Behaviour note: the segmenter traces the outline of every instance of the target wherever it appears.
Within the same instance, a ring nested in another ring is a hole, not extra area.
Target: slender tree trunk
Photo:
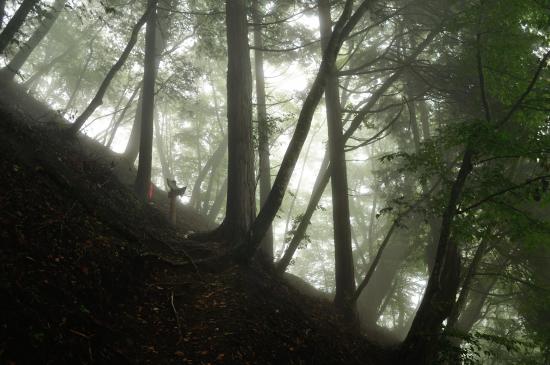
[[[407,75],[407,82],[405,86],[407,107],[409,111],[411,131],[415,150],[415,153],[420,153],[420,131],[418,123],[418,115],[419,113],[423,137],[425,141],[430,139],[429,119],[429,115],[426,103],[424,101],[418,102],[414,100],[419,97],[415,93],[415,84],[413,80],[413,76],[409,72]],[[440,224],[441,222],[435,217],[428,217],[428,225],[430,228],[430,239],[427,243],[425,251],[425,260],[428,267],[428,272],[432,271],[435,258],[437,245],[439,237]],[[428,189],[425,183],[422,187],[424,192]]]
[[[429,120],[429,111],[427,106],[426,101],[423,100],[418,103],[422,130],[423,138],[424,141],[427,141],[431,139]]]
[[[90,42],[90,46],[89,51],[84,64],[81,69],[79,74],[72,92],[66,105],[64,109],[66,113],[71,109],[75,101],[77,96],[80,89],[81,84],[88,69],[94,53],[93,42]]]
[[[377,211],[377,194],[375,194],[373,198],[372,206],[370,214],[368,230],[368,247],[369,259],[372,259],[374,255],[374,229]]]
[[[259,175],[260,183],[260,207],[264,204],[271,189],[271,174],[269,144],[269,127],[267,119],[265,84],[263,64],[263,52],[262,25],[263,18],[260,13],[258,0],[252,0],[252,10],[254,26],[254,45],[255,49],[254,53],[255,65],[256,87],[258,130]],[[273,262],[273,233],[271,225],[267,231],[260,246],[260,253],[266,262]]]
[[[442,217],[440,235],[438,242],[435,262],[422,300],[402,348],[403,354],[408,361],[417,364],[431,364],[435,356],[442,323],[450,314],[455,301],[459,283],[460,265],[460,258],[456,242],[451,240],[451,232],[459,201],[467,179],[473,168],[472,162],[473,154],[472,148],[468,145],[465,150],[457,176],[454,180],[446,207]]]
[[[213,163],[210,171],[210,175],[208,181],[208,186],[205,194],[202,200],[201,208],[201,212],[206,213],[210,204],[210,199],[214,185],[214,181],[217,173],[219,169],[222,164],[223,158],[227,151],[227,138],[226,140],[223,155],[218,159],[216,159]]]
[[[277,264],[277,270],[283,272],[285,271],[302,239],[303,239],[313,213],[328,183],[330,176],[329,172],[326,168],[322,166],[316,180],[319,184],[316,183],[307,208],[289,246],[281,259]],[[360,126],[370,111],[387,90],[398,80],[403,70],[399,69],[387,79],[373,93],[368,102],[366,103],[352,120],[349,127],[344,134],[344,144]],[[418,56],[434,38],[437,32],[431,32],[418,48],[409,56],[405,62],[406,64],[415,60]],[[324,159],[328,159],[328,154],[326,154]],[[260,226],[261,222],[254,224]],[[274,184],[275,187],[280,185]]]
[[[157,20],[156,12],[157,10],[157,0],[148,0],[148,16],[147,21],[145,45],[144,68],[143,85],[142,96],[143,96],[141,113],[142,119],[140,142],[140,148],[138,166],[135,184],[135,190],[138,197],[147,202],[151,179],[152,157],[153,138],[154,122],[153,124],[154,114],[155,80],[156,78],[156,56],[155,51]]]
[[[141,132],[141,128],[142,122],[141,115],[143,96],[141,91],[138,101],[130,136],[124,153],[125,158],[132,164],[134,163],[139,153],[139,148]]]
[[[144,15],[139,20],[133,28],[129,41],[116,63],[112,66],[99,88],[96,94],[88,106],[80,116],[75,121],[70,129],[71,134],[76,134],[84,124],[91,114],[102,104],[102,100],[112,80],[125,63],[130,53],[137,42],[138,34],[140,30],[147,20],[147,19],[152,9],[148,8]]]
[[[227,133],[221,142],[200,171],[194,184],[191,195],[190,204],[193,207],[198,210],[200,209],[201,201],[201,186],[203,182],[209,171],[213,172],[214,168],[218,166],[221,162],[226,153],[228,144],[228,138]]]
[[[285,229],[283,237],[286,239],[288,232],[292,215],[297,198],[300,191],[303,178],[310,151],[314,138],[310,138],[310,141],[307,147],[301,168],[296,190],[295,194],[293,196],[289,206],[286,220],[285,225]],[[325,161],[323,163],[327,164]]]
[[[333,67],[342,44],[351,31],[367,11],[371,1],[367,0],[361,3],[352,16],[353,1],[347,0],[340,18],[336,24],[324,53],[321,65],[311,88],[305,100],[298,119],[295,130],[281,164],[280,168],[268,197],[259,214],[252,226],[248,235],[248,239],[240,246],[236,253],[238,259],[246,261],[253,257],[262,240],[272,223],[279,209],[300,153],[309,132],[313,115],[323,94],[329,72]]]
[[[413,92],[413,87],[409,81],[405,86],[406,96],[406,101],[410,119],[410,124],[413,140],[415,151],[418,153],[420,150],[420,133],[418,127],[417,115],[417,111],[415,99],[416,96]]]
[[[287,249],[285,251],[281,259],[276,263],[276,270],[280,273],[285,272],[294,254],[304,237],[312,216],[315,211],[327,185],[330,179],[330,173],[328,167],[328,153],[327,153],[321,167],[320,171],[318,175],[307,207],[298,226],[295,231]]]
[[[209,179],[208,184],[207,190],[204,198],[200,199],[201,202],[200,211],[205,214],[208,210],[208,206],[210,202],[210,198],[212,191],[213,187],[213,183],[215,179],[215,175],[220,166],[227,151],[227,133],[225,133],[224,141],[224,145],[220,147],[222,147],[224,151],[222,156],[214,162],[211,167],[211,171]],[[212,93],[212,98],[214,102],[214,106],[215,110],[216,120],[222,132],[224,128],[221,120],[219,107],[218,96],[215,87],[214,83],[211,77],[213,72],[210,72],[210,82]]]
[[[479,245],[469,266],[465,277],[462,284],[462,288],[460,292],[459,296],[448,318],[446,328],[453,328],[458,320],[459,315],[463,310],[475,275],[478,269],[482,259],[487,250],[488,242],[487,237],[484,237]]]
[[[157,10],[157,27],[155,31],[155,70],[157,70],[160,63],[161,56],[164,52],[169,34],[168,35],[168,30],[170,27],[170,19],[169,15],[173,0],[159,0],[160,5]],[[139,96],[134,121],[132,125],[131,133],[123,155],[127,159],[129,163],[133,165],[139,153],[140,149],[142,118],[143,91]]]
[[[351,229],[352,241],[355,247],[356,257],[358,256],[360,261],[362,265],[366,267],[368,263],[362,250],[356,233],[354,229],[353,228]]]
[[[107,128],[101,133],[97,135],[97,136],[93,138],[99,140],[99,135],[102,134],[101,143],[105,146],[109,135],[112,135],[113,130],[116,124],[117,119],[118,121],[119,112],[123,112],[124,108],[123,107],[121,111],[120,108],[124,100],[129,87],[132,81],[130,78],[127,83],[126,83],[114,109],[114,113],[112,115],[111,120]]]
[[[468,304],[462,312],[453,329],[456,332],[464,334],[469,333],[476,322],[480,319],[482,310],[491,291],[497,281],[498,275],[483,281],[474,286],[474,290],[471,290],[469,295],[470,299]]]
[[[7,47],[14,38],[16,34],[24,23],[28,15],[35,6],[40,0],[23,0],[22,3],[1,33],[0,34],[0,54],[4,53]]]
[[[163,143],[160,126],[158,121],[159,117],[158,111],[155,118],[153,118],[154,122],[154,127],[156,147],[159,158],[161,164],[161,168],[163,177],[163,181],[166,186],[166,179],[173,179],[173,176],[171,172],[168,164],[167,159],[166,149]],[[164,187],[168,190],[167,186]]]
[[[219,215],[222,205],[223,207],[224,200],[227,195],[227,177],[226,177],[220,189],[217,194],[215,199],[211,207],[207,216],[208,220],[212,222],[214,222],[218,215]]]
[[[332,194],[333,222],[335,257],[335,281],[336,291],[334,301],[336,306],[348,320],[353,321],[355,310],[351,300],[355,290],[355,281],[354,264],[351,237],[350,218],[348,194],[347,173],[345,154],[338,80],[336,67],[334,62],[328,73],[325,89],[325,98],[328,132],[328,148],[329,152]],[[328,0],[318,0],[322,48],[326,49],[332,32],[331,25],[330,4]]]
[[[106,145],[109,149],[115,137],[117,131],[119,127],[122,123],[127,112],[134,100],[137,94],[141,89],[142,84],[140,82],[135,88],[133,92],[114,125],[112,130],[108,141]]]
[[[482,310],[492,289],[499,279],[497,275],[487,278],[483,278],[475,283],[471,283],[471,288],[466,289],[466,295],[469,299],[468,304],[464,303],[464,307],[460,311],[459,316],[450,328],[449,323],[444,332],[448,337],[450,343],[457,349],[459,349],[466,335],[470,332],[477,321],[481,319],[482,315]],[[446,365],[462,365],[458,351],[451,353],[451,358],[447,360]]]
[[[228,142],[228,173],[226,215],[222,225],[224,236],[229,242],[236,244],[243,241],[255,216],[255,195],[254,156],[252,138],[252,106],[251,102],[252,80],[248,36],[247,11],[246,0],[226,0],[226,9],[227,39],[228,57],[227,90]]]
[[[6,73],[6,77],[12,79],[19,73],[21,68],[25,63],[30,55],[48,33],[54,24],[65,6],[66,0],[56,0],[52,6],[51,11],[46,14],[42,22],[30,37],[28,41],[23,44],[15,55],[5,68],[1,71]]]
[[[380,314],[379,310],[384,300],[389,294],[395,277],[401,268],[404,260],[407,258],[408,248],[406,244],[406,240],[408,233],[397,228],[397,234],[392,234],[396,227],[392,226],[385,242],[389,243],[390,237],[394,236],[392,242],[385,250],[383,246],[379,258],[379,264],[375,257],[371,257],[371,263],[367,272],[371,273],[365,275],[366,281],[362,280],[361,284],[364,289],[363,295],[355,294],[359,303],[358,305],[363,318],[362,322],[372,326],[376,324]]]

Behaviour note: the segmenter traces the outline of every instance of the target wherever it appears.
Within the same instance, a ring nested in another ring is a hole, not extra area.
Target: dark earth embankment
[[[136,200],[120,173],[120,162],[115,155],[97,146],[94,153],[80,141],[71,141],[61,132],[58,124],[33,120],[21,109],[6,107],[8,94],[4,91],[0,115],[0,326],[0,363],[13,364],[301,364],[383,364],[381,352],[362,339],[341,329],[329,303],[303,296],[271,274],[257,269],[229,265],[222,270],[211,270],[201,261],[220,254],[224,246],[214,243],[197,243],[185,239],[186,231],[204,229],[209,223],[188,209],[180,207],[178,227],[172,227],[165,218],[165,202],[161,197],[152,205],[143,205]],[[128,181],[133,174],[128,167]]]

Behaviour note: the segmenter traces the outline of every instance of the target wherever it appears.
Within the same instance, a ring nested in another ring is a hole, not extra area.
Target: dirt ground
[[[5,107],[7,94],[3,93],[4,106],[0,103],[0,260],[0,363],[11,364],[342,364],[385,364],[384,353],[360,337],[341,328],[330,303],[302,295],[274,275],[259,268],[230,265],[206,265],[210,259],[224,253],[224,244],[210,242],[202,243],[186,240],[186,231],[207,229],[211,224],[187,207],[180,207],[178,224],[175,228],[166,219],[166,202],[161,193],[153,205],[138,202],[121,175],[121,163],[114,154],[97,146],[94,153],[80,141],[67,137],[57,123],[35,123],[27,113]],[[127,167],[127,179],[134,173]]]

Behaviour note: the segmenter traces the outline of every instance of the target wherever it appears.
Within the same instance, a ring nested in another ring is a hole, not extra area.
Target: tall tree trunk
[[[30,12],[40,0],[24,0],[20,6],[15,13],[6,26],[0,34],[0,54],[4,53],[7,47],[14,38],[16,34],[20,29],[27,17]]]
[[[253,257],[262,240],[272,223],[279,209],[303,145],[308,135],[314,113],[323,94],[329,72],[333,67],[342,44],[351,31],[367,11],[370,0],[363,1],[352,16],[353,1],[347,0],[340,18],[336,24],[324,53],[321,65],[311,88],[305,100],[298,119],[295,130],[283,159],[272,188],[265,203],[260,211],[251,228],[246,241],[244,241],[235,254],[238,259],[246,261]]]
[[[302,239],[303,239],[311,218],[329,180],[330,176],[329,172],[326,168],[322,166],[316,180],[319,184],[316,183],[307,208],[289,246],[281,259],[277,264],[277,270],[283,272],[285,271]],[[344,134],[344,144],[361,125],[367,115],[378,101],[384,94],[400,77],[403,69],[401,68],[384,81],[384,83],[375,90],[367,103],[352,120],[349,127]],[[435,31],[430,33],[418,48],[406,59],[405,64],[412,63],[438,33]],[[256,226],[261,226],[261,221],[254,224]],[[324,159],[328,159],[328,154],[326,154]],[[276,182],[273,187],[279,186]],[[275,196],[275,191],[271,193]],[[381,134],[377,133],[375,137]],[[281,169],[278,175],[281,174]],[[265,216],[267,217],[267,210]]]
[[[2,71],[6,73],[6,77],[12,79],[19,73],[21,68],[25,63],[30,55],[48,33],[54,24],[65,6],[66,0],[55,0],[55,1],[50,10],[44,17],[42,22],[27,41],[23,44],[15,55]]]
[[[442,217],[440,233],[435,261],[425,292],[406,339],[402,347],[403,354],[407,361],[417,364],[431,364],[435,355],[443,321],[450,315],[455,301],[459,283],[460,265],[460,258],[456,242],[451,240],[451,232],[459,201],[467,179],[473,168],[472,162],[473,154],[472,148],[467,145],[463,155],[462,161],[457,175],[452,185],[450,195]]]
[[[252,138],[252,106],[251,101],[252,81],[250,57],[248,39],[247,11],[246,0],[226,0],[227,44],[228,56],[227,89],[228,145],[228,175],[226,215],[222,225],[224,236],[229,242],[236,244],[243,241],[255,216],[255,195],[254,156]]]
[[[327,117],[328,137],[328,148],[330,159],[330,167],[332,194],[333,221],[335,260],[335,281],[336,291],[334,301],[336,306],[348,320],[353,321],[355,310],[350,299],[353,295],[355,290],[355,283],[354,264],[351,237],[350,218],[348,194],[347,173],[345,154],[338,80],[336,67],[334,62],[328,72],[325,90],[325,100]],[[332,25],[329,0],[318,0],[319,16],[322,48],[326,50],[332,31]]]
[[[155,31],[155,74],[159,66],[161,58],[166,46],[169,34],[168,35],[168,30],[170,27],[170,9],[172,9],[172,2],[176,0],[160,0],[160,5],[157,10],[157,27]],[[130,164],[134,164],[139,153],[140,149],[142,118],[141,114],[143,107],[143,92],[141,92],[139,97],[135,114],[134,122],[132,125],[131,133],[126,146],[125,150],[123,154]]]
[[[111,68],[107,74],[94,97],[88,106],[83,112],[75,121],[69,130],[72,134],[76,134],[81,128],[89,117],[102,103],[103,98],[112,80],[125,63],[130,53],[137,42],[138,34],[140,30],[147,20],[147,19],[151,10],[149,6],[145,13],[138,21],[133,28],[130,37],[129,41],[116,63]]]
[[[157,8],[157,0],[148,0],[148,8],[149,14],[147,21],[145,45],[143,85],[142,94],[143,98],[142,102],[141,119],[142,123],[141,127],[140,148],[137,173],[135,183],[135,191],[138,197],[145,201],[148,199],[148,193],[151,181],[153,136],[154,122],[153,124],[154,112],[155,82],[156,76],[156,58],[155,51],[157,20],[156,14]]]
[[[285,271],[293,256],[297,248],[305,235],[307,228],[326,187],[330,179],[329,158],[328,150],[325,154],[324,159],[319,172],[306,210],[298,226],[288,247],[283,256],[277,264],[277,270],[281,272]],[[373,94],[366,105],[362,108],[361,112],[353,119],[350,126],[344,135],[344,142],[351,137],[355,131],[361,124],[364,118],[383,94],[398,78],[398,72],[386,80]]]
[[[269,139],[269,127],[267,119],[265,83],[263,64],[263,50],[262,28],[261,24],[263,20],[259,7],[258,0],[252,0],[252,13],[254,25],[254,45],[255,49],[254,53],[255,65],[256,87],[257,110],[258,126],[258,145],[259,163],[260,207],[264,204],[271,189],[271,173],[270,162]],[[260,246],[260,253],[266,262],[273,262],[273,233],[271,225],[267,231]]]

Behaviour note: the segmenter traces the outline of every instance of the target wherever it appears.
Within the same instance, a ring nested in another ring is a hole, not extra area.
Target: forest
[[[0,351],[0,362],[7,364],[464,364],[550,364],[550,0],[141,0],[0,0]]]

